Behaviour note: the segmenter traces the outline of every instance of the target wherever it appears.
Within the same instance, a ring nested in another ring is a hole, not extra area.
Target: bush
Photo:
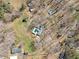
[[[0,5],[0,19],[4,19],[4,13],[12,12],[11,11],[11,9],[9,4],[3,4],[5,3],[1,4]]]

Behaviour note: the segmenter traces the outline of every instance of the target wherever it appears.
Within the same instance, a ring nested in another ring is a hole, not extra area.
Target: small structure
[[[55,8],[51,8],[49,9],[48,10],[48,14],[51,15],[55,14],[57,11]]]
[[[27,56],[24,56],[21,52],[20,54],[18,53],[16,54],[12,54],[10,57],[10,59],[25,59],[23,58]]]
[[[14,47],[14,45],[11,49],[10,59],[22,59],[26,58],[27,54],[27,53],[21,51],[23,50],[19,47]]]
[[[39,36],[40,35],[41,35],[43,31],[43,27],[42,26],[38,26],[38,27],[33,28],[32,33]]]
[[[20,48],[12,48],[11,52],[10,59],[25,59],[23,58],[27,55],[24,55],[24,52],[23,54]]]
[[[21,49],[19,48],[12,48],[11,52],[12,54],[21,53]]]

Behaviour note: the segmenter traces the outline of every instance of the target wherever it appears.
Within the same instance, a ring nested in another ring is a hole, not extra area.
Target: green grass
[[[29,33],[26,32],[27,26],[27,22],[22,22],[22,20],[24,17],[19,18],[21,19],[16,19],[13,24],[13,27],[15,31],[16,35],[16,44],[17,44],[21,41],[25,42],[24,43],[24,47],[25,51],[29,52],[33,52],[35,48],[34,47],[33,41],[31,37],[26,35]],[[26,19],[28,19],[27,17]]]

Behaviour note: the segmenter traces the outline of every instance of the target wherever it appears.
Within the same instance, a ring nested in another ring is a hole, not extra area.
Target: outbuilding
[[[48,10],[48,14],[51,15],[55,14],[57,11],[55,8],[49,8]]]
[[[12,54],[21,53],[21,49],[19,48],[12,48],[11,51]]]
[[[42,34],[43,31],[43,27],[41,26],[37,26],[39,27],[34,27],[32,31],[32,32],[34,35],[38,35],[38,36]]]

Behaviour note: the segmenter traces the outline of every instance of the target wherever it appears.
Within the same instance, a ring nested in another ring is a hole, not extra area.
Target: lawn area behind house
[[[13,23],[13,28],[16,34],[16,44],[17,44],[21,41],[25,42],[24,43],[24,50],[28,52],[33,52],[35,48],[34,47],[33,42],[31,37],[27,36],[28,33],[26,32],[27,26],[27,22],[22,22],[22,18],[23,19],[21,16],[20,18],[15,20]],[[27,19],[27,18],[26,17],[26,19]]]

